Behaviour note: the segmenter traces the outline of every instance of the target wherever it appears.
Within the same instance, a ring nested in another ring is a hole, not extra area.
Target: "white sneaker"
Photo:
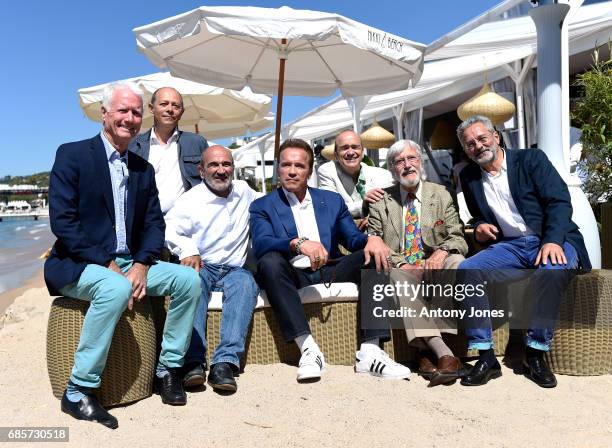
[[[306,348],[300,359],[297,375],[297,380],[299,381],[311,379],[320,378],[325,366],[325,361],[323,353],[317,348]]]
[[[368,373],[374,376],[380,377],[384,379],[405,379],[409,377],[411,372],[409,368],[392,360],[383,350],[379,349],[371,352],[366,352],[360,351],[356,352],[356,361],[354,369],[356,373]]]

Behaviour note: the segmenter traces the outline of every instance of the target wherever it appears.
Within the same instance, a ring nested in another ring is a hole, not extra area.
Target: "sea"
[[[0,293],[23,286],[32,277],[43,267],[44,260],[39,257],[53,245],[55,238],[51,231],[48,218],[40,218],[36,220],[18,217],[11,217],[0,221]]]

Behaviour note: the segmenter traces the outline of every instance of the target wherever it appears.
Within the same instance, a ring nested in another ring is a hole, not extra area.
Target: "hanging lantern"
[[[476,95],[465,102],[458,107],[457,113],[461,120],[465,120],[473,116],[478,115],[485,116],[490,119],[495,126],[502,124],[511,118],[515,112],[515,105],[511,102],[491,90],[489,84],[485,83],[481,89]]]
[[[395,136],[391,133],[382,127],[375,121],[374,122],[371,127],[360,135],[363,147],[370,149],[374,149],[387,148],[392,145],[395,141]]]
[[[332,160],[336,160],[335,155],[334,147],[334,143],[332,143],[327,145],[322,149],[320,154],[326,159],[332,161]]]

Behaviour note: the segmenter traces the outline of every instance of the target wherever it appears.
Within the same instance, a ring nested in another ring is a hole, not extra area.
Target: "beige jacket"
[[[421,180],[421,212],[420,221],[422,238],[426,259],[436,250],[443,246],[452,254],[466,255],[468,248],[463,233],[463,228],[451,196],[443,186]],[[400,186],[398,184],[385,189],[385,195],[380,201],[369,205],[368,233],[381,234],[384,241],[391,249],[391,257],[393,266],[397,267],[404,262],[403,249],[403,238],[404,228]]]

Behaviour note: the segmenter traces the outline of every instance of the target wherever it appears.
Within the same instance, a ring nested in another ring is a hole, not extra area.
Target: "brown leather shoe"
[[[428,387],[433,387],[437,385],[451,383],[457,380],[461,375],[463,367],[461,361],[457,357],[446,355],[439,358],[436,373],[432,375]]]
[[[457,357],[446,355],[439,358],[437,366],[437,370],[442,374],[451,374],[458,375],[462,367],[461,361]]]
[[[436,373],[438,370],[434,364],[431,361],[427,355],[421,355],[419,361],[419,369],[418,374],[427,379],[431,379],[432,375]]]

